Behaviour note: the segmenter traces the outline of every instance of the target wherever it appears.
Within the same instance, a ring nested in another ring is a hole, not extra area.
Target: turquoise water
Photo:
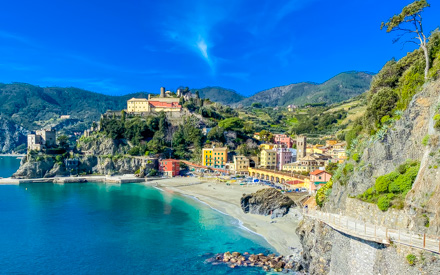
[[[9,177],[19,168],[21,160],[16,157],[4,157],[0,156],[0,177],[4,178]]]
[[[0,273],[53,274],[228,274],[263,274],[263,270],[256,268],[241,268],[231,269],[225,265],[213,265],[204,261],[215,253],[230,251],[247,251],[252,253],[267,252],[272,250],[266,241],[261,237],[241,228],[236,220],[213,210],[207,206],[193,199],[139,184],[129,184],[114,186],[96,183],[59,185],[46,183],[39,184],[22,184],[18,186],[0,186]]]

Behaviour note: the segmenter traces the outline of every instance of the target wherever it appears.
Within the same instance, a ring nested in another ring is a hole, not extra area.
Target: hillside
[[[440,44],[440,32],[433,32],[428,45],[431,66],[428,71],[427,80],[424,76],[425,58],[423,51],[419,49],[409,53],[400,60],[390,60],[374,78],[367,95],[367,104],[363,106],[364,112],[356,118],[350,130],[345,134],[348,160],[338,166],[330,181],[316,193],[316,202],[325,213],[336,213],[377,226],[385,226],[389,231],[410,232],[414,235],[438,236],[440,232],[440,191],[439,187],[440,177]],[[365,241],[361,242],[353,236],[344,234],[312,219],[305,219],[298,229],[304,250],[303,259],[310,274],[357,274],[361,270],[368,274],[420,274],[421,269],[427,274],[439,274],[440,257],[431,257],[429,262],[424,258],[435,254],[396,243],[387,246],[378,246],[377,242]],[[365,255],[369,255],[368,261],[354,262],[347,263],[347,257],[361,259]]]
[[[265,106],[275,107],[276,106],[286,106],[290,104],[301,105],[308,103],[324,102],[329,104],[343,101],[361,94],[368,90],[372,79],[372,74],[364,72],[346,72],[340,74],[321,84],[312,83],[306,82],[277,87],[262,91],[254,95],[239,102],[241,105],[248,106],[255,102],[261,103]]]
[[[244,99],[245,99],[245,97],[234,90],[220,87],[204,87],[206,88],[196,89],[191,89],[191,92],[199,91],[199,94],[201,98],[205,98],[205,99],[209,98],[211,101],[220,103],[226,105],[228,105],[236,103]]]
[[[88,123],[99,119],[101,114],[110,109],[117,110],[125,108],[126,100],[134,96],[141,97],[146,97],[147,95],[143,93],[120,96],[109,96],[74,88],[49,87],[45,88],[23,83],[14,83],[12,84],[0,84],[0,115],[21,126],[29,130],[35,130],[41,128],[45,122],[59,118],[60,115],[71,115],[71,119],[76,119]]]

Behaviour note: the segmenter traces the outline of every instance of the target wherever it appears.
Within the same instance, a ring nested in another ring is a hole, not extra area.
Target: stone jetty
[[[238,252],[228,252],[222,253],[216,255],[212,258],[208,260],[208,262],[217,263],[223,263],[228,264],[230,268],[243,267],[260,267],[266,271],[285,272],[299,272],[303,270],[303,267],[297,261],[297,257],[291,256],[286,257],[282,256],[277,256],[274,254],[264,255],[263,253],[257,254],[250,254],[246,252],[242,254]]]

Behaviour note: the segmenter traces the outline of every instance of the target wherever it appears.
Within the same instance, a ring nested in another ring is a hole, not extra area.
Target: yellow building
[[[237,174],[247,174],[250,163],[250,161],[247,157],[243,156],[234,156],[233,161],[234,159],[234,170],[236,173]]]
[[[175,97],[167,97],[164,86],[163,88],[162,86],[160,95],[156,97],[151,97],[151,95],[148,95],[148,99],[142,98],[132,98],[127,101],[127,113],[140,113],[161,112],[161,111],[168,112],[180,112],[182,107],[179,103],[181,98]]]
[[[228,151],[226,147],[221,147],[223,148],[204,148],[202,151],[202,162],[203,166],[207,166],[217,168],[224,168],[227,162],[227,155]]]
[[[258,147],[262,150],[272,150],[274,148],[274,144],[262,144]]]
[[[268,169],[272,169],[276,167],[276,151],[274,150],[267,149],[263,149],[260,154],[260,167],[266,168]]]
[[[338,141],[336,140],[326,140],[326,146],[328,146],[329,147],[334,145],[338,143]]]
[[[304,158],[297,161],[297,162],[286,164],[282,167],[284,171],[289,171],[298,173],[305,172],[310,172],[320,168],[320,167],[324,167],[328,164],[329,158],[325,157],[321,159],[310,155]]]

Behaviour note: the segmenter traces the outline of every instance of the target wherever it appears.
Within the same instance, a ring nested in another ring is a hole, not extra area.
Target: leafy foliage
[[[392,206],[398,209],[402,209],[402,200],[411,189],[420,168],[420,162],[408,160],[397,168],[395,171],[377,178],[374,187],[368,189],[362,194],[357,197],[364,201],[372,203],[377,203],[378,207],[383,211],[385,211]]]
[[[315,199],[318,206],[322,207],[326,199],[327,199],[331,192],[333,184],[333,180],[331,178],[329,182],[328,182],[322,187],[317,191]]]

